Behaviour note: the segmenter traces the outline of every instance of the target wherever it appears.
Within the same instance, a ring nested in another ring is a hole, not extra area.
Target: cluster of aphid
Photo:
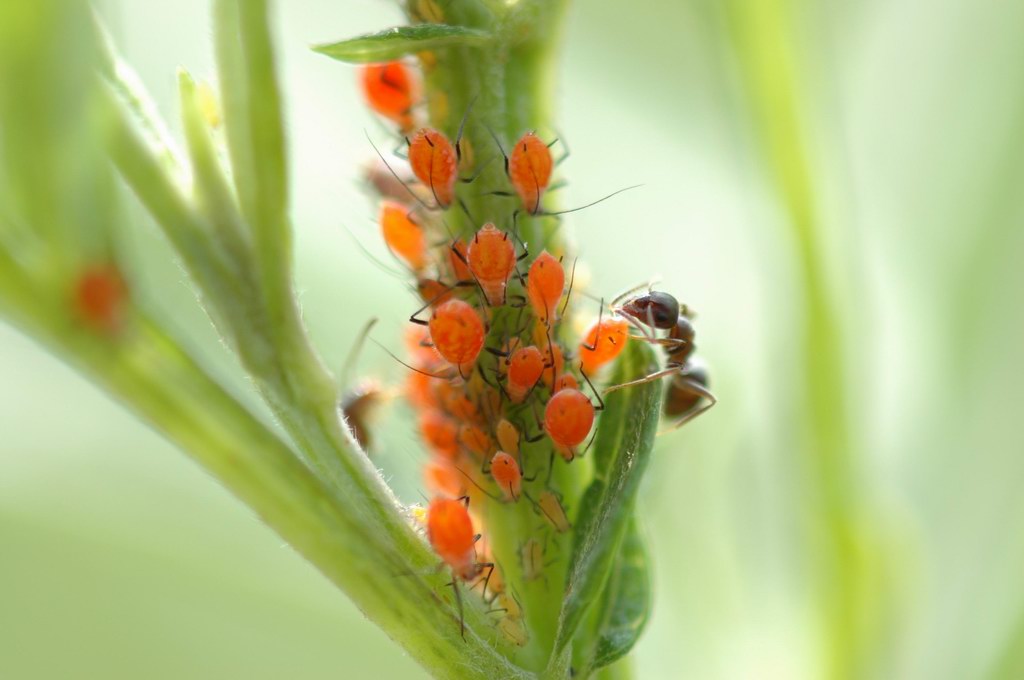
[[[471,513],[469,498],[482,494],[502,503],[528,502],[556,533],[571,529],[565,510],[551,482],[555,466],[570,463],[590,446],[596,414],[605,406],[591,379],[618,356],[632,337],[664,348],[665,368],[639,380],[606,388],[605,392],[671,376],[664,411],[680,425],[714,404],[704,371],[692,360],[694,333],[688,310],[667,294],[640,287],[601,307],[596,320],[573,350],[562,344],[562,322],[573,288],[576,267],[546,251],[532,255],[516,231],[517,216],[557,215],[541,208],[556,164],[549,145],[527,130],[506,153],[496,135],[491,136],[504,161],[510,192],[500,188],[487,193],[517,198],[509,230],[474,220],[456,190],[471,165],[463,151],[467,111],[454,141],[437,129],[415,126],[420,87],[414,71],[401,61],[364,67],[361,76],[366,101],[376,113],[395,124],[407,147],[408,170],[386,163],[369,174],[382,199],[378,221],[386,246],[412,276],[424,306],[411,315],[407,340],[409,373],[404,395],[417,413],[420,435],[431,453],[423,474],[432,499],[422,517],[431,546],[452,572],[456,596],[459,580],[480,587],[486,601],[505,614],[498,625],[510,640],[524,645],[526,636],[519,602],[506,590],[504,577],[474,527],[486,533],[481,517]],[[537,576],[544,561],[542,541],[530,537],[520,550],[524,577]],[[475,227],[465,240],[452,234],[443,214],[453,206],[461,206]],[[348,411],[354,427],[361,427],[360,419]]]

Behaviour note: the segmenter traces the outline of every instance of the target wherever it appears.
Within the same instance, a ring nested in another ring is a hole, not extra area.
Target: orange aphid
[[[522,200],[527,211],[531,214],[537,214],[541,209],[540,202],[550,182],[553,166],[552,155],[547,145],[532,132],[526,132],[513,147],[508,162],[508,174],[513,187]]]
[[[410,371],[406,379],[404,393],[406,398],[410,404],[417,408],[423,409],[428,408],[434,408],[438,406],[439,402],[433,389],[433,384],[434,378],[427,374],[414,371]]]
[[[460,373],[467,374],[484,346],[485,332],[483,322],[474,308],[464,301],[452,299],[434,308],[429,324],[430,337],[435,348],[447,361],[460,367]]]
[[[603,366],[616,358],[625,347],[629,337],[629,323],[623,317],[613,316],[601,319],[588,330],[579,348],[579,354],[582,371],[588,374],[593,374]]]
[[[436,398],[442,409],[455,418],[462,421],[477,421],[481,417],[477,406],[462,387],[454,385],[451,381],[435,383],[434,390]]]
[[[121,324],[128,291],[120,272],[111,265],[101,265],[84,270],[75,282],[74,293],[74,302],[75,310],[80,318],[95,329],[107,332],[115,332]]]
[[[452,245],[448,252],[449,260],[456,281],[472,281],[472,275],[466,261],[467,251],[467,247],[465,243],[462,239],[458,239]]]
[[[432,453],[450,460],[456,459],[459,451],[458,440],[458,427],[455,422],[437,410],[427,409],[420,413],[419,424],[421,435]]]
[[[452,298],[452,292],[450,287],[446,286],[441,282],[435,279],[425,279],[417,279],[417,291],[423,302],[435,306],[442,304]]]
[[[440,208],[447,209],[454,200],[454,191],[458,171],[457,166],[458,162],[456,148],[443,133],[431,128],[422,128],[409,140],[408,159],[413,172],[419,180],[430,188],[435,200]]]
[[[552,388],[559,378],[563,375],[564,367],[564,356],[562,348],[558,343],[553,342],[544,346],[545,352],[545,366],[542,376],[543,382],[548,388]]]
[[[589,398],[577,389],[567,388],[555,393],[549,400],[545,408],[544,427],[559,453],[567,460],[572,460],[575,455],[573,450],[587,438],[595,418],[595,409]]]
[[[511,401],[515,404],[521,403],[540,378],[544,370],[544,363],[543,356],[538,348],[532,345],[516,349],[508,359],[507,380],[506,390]]]
[[[511,422],[506,419],[502,418],[499,422],[496,428],[496,435],[499,447],[504,451],[518,455],[519,449],[520,434],[517,428]]]
[[[564,289],[565,277],[563,267],[559,261],[545,250],[532,263],[529,270],[526,289],[528,299],[530,304],[541,323],[548,325],[555,320],[555,311]]]
[[[507,453],[499,450],[491,460],[491,474],[494,480],[505,495],[514,501],[518,499],[521,492],[522,474],[516,459]]]
[[[430,366],[440,362],[440,357],[431,344],[429,331],[427,327],[420,325],[410,324],[404,334],[404,341],[408,352],[414,363],[421,366],[423,365]]]
[[[489,304],[493,306],[504,304],[506,284],[516,265],[515,247],[508,234],[496,228],[494,224],[488,222],[476,234],[467,248],[467,259],[470,271],[483,290]]]
[[[427,257],[427,248],[425,235],[422,227],[411,219],[408,209],[401,204],[391,201],[382,201],[379,219],[385,243],[389,249],[393,253],[415,271],[421,271],[425,265]]]
[[[469,581],[476,577],[481,570],[476,558],[474,528],[468,511],[461,501],[443,498],[435,498],[429,505],[427,515],[427,532],[430,543],[436,553],[453,571],[459,578]]]
[[[564,373],[555,381],[553,391],[557,392],[563,389],[578,389],[579,385],[575,377],[569,373]]]
[[[368,104],[375,112],[399,125],[403,132],[412,128],[413,124],[412,110],[419,98],[419,82],[412,70],[400,60],[386,63],[365,65],[362,70],[362,84],[364,95]]]
[[[444,459],[438,458],[433,458],[424,465],[423,473],[425,486],[432,493],[451,496],[461,495],[465,490],[465,479],[451,463]]]
[[[565,533],[570,530],[571,525],[561,504],[557,496],[551,491],[545,490],[540,493],[537,501],[537,505],[542,513],[559,533]]]
[[[459,440],[463,446],[472,453],[480,457],[486,456],[493,448],[492,440],[484,430],[477,425],[471,424],[463,424],[459,430]]]

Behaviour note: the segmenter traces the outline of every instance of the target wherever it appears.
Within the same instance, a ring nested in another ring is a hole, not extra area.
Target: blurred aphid
[[[431,409],[420,412],[419,425],[420,433],[431,452],[448,460],[453,460],[459,455],[459,444],[458,440],[459,428],[456,422],[439,411]]]
[[[452,571],[453,577],[451,584],[456,598],[460,615],[460,630],[464,637],[465,633],[461,597],[457,581],[472,581],[486,568],[493,569],[493,563],[482,563],[477,561],[475,545],[477,539],[467,507],[461,501],[444,498],[435,498],[428,507],[427,528],[428,539],[435,552]]]
[[[111,334],[120,330],[124,320],[125,310],[128,300],[128,289],[118,269],[111,264],[101,264],[84,269],[75,281],[73,293],[73,303],[76,314],[85,324],[100,332]]]
[[[537,580],[543,576],[545,547],[543,543],[535,537],[531,537],[526,540],[520,548],[519,555],[523,576],[523,580],[527,582]]]
[[[374,413],[384,400],[384,392],[379,383],[372,379],[366,378],[359,381],[353,386],[345,390],[340,401],[340,406],[344,421],[361,448],[365,451],[369,452],[372,442],[372,437],[370,427],[370,422]]]
[[[434,494],[452,497],[457,497],[465,492],[464,478],[452,464],[443,458],[432,458],[425,463],[423,470],[424,483],[428,491]]]
[[[521,494],[521,486],[523,478],[519,465],[513,457],[506,452],[500,451],[493,456],[490,465],[490,472],[495,482],[505,495],[505,496],[516,502]]]
[[[524,647],[529,641],[528,632],[521,618],[514,618],[506,616],[500,619],[498,623],[498,629],[507,640],[513,644],[520,647]]]
[[[422,226],[413,220],[408,209],[402,204],[392,201],[382,201],[379,219],[384,241],[389,250],[415,272],[421,271],[426,264],[427,252],[426,240]]]
[[[465,242],[461,239],[457,239],[452,244],[448,252],[449,261],[454,277],[456,281],[472,281],[472,275],[468,265],[467,255],[468,251]]]
[[[502,418],[499,422],[496,428],[496,435],[500,449],[510,454],[518,456],[519,452],[520,434],[518,430],[511,422],[506,419]]]
[[[459,441],[464,448],[479,458],[484,458],[492,451],[494,447],[492,439],[479,425],[468,423],[462,425],[459,430]]]
[[[383,117],[395,123],[403,133],[413,129],[413,109],[419,101],[419,82],[413,71],[400,60],[384,63],[367,65],[362,68],[361,79],[364,96],[370,108]]]
[[[566,533],[571,529],[571,525],[567,517],[563,507],[558,497],[551,490],[545,490],[540,493],[537,499],[535,506],[549,522],[558,533]]]

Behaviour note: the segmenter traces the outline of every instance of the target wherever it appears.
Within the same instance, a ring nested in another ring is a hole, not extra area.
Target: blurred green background
[[[817,406],[846,416],[851,465],[841,473],[855,501],[856,552],[867,565],[820,566],[814,480],[806,463],[819,455],[803,432],[809,413],[803,378],[818,348],[807,348],[798,242],[761,153],[768,139],[743,86],[751,69],[736,58],[747,3],[579,0],[571,12],[561,78],[559,125],[572,147],[564,205],[577,205],[625,185],[643,183],[643,188],[571,217],[572,233],[590,271],[589,289],[606,295],[654,277],[698,311],[699,350],[710,362],[720,405],[684,430],[662,438],[642,502],[658,581],[653,619],[635,654],[642,678],[813,678],[822,673],[826,644],[815,583],[859,568],[868,640],[856,672],[866,677],[935,678],[1024,677],[1024,358],[1024,3],[911,0],[787,4],[801,138],[814,196],[822,271],[841,341],[840,400]],[[0,677],[418,677],[422,673],[333,587],[192,463],[68,368],[7,325],[0,325]],[[340,367],[359,328],[370,315],[382,317],[376,336],[394,348],[413,300],[401,283],[378,269],[353,247],[343,225],[380,253],[358,168],[371,154],[362,130],[377,130],[358,97],[353,69],[311,53],[308,46],[401,22],[397,8],[377,0],[277,2],[278,36],[293,163],[298,272],[306,319],[325,358]],[[199,78],[213,76],[208,3],[198,0],[107,1],[98,9],[169,121],[177,121],[175,68],[182,64]],[[124,235],[123,250],[136,264],[131,276],[202,353],[243,391],[246,382],[199,312],[182,273],[141,209],[127,202],[138,228]],[[407,500],[417,501],[416,447],[396,405],[381,420],[393,430],[378,448],[380,466]],[[372,347],[360,359],[361,372],[397,381],[403,369]]]

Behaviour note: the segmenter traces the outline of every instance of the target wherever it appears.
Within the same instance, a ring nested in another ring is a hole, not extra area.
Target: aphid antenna
[[[436,379],[451,380],[454,376],[433,373],[419,369],[405,362],[393,353],[382,344],[375,339],[371,337],[370,340],[393,359],[408,369],[420,374]]]
[[[413,274],[412,270],[407,268],[405,272],[395,269],[378,258],[373,254],[369,250],[347,226],[343,225],[341,226],[349,235],[359,250],[376,266],[384,272],[395,278],[402,279],[406,279],[408,275]],[[389,252],[394,256],[394,253],[388,248]]]
[[[364,133],[368,141],[394,178],[401,184],[412,198],[425,209],[429,211],[439,210],[441,201],[437,201],[437,197],[431,182],[431,190],[437,203],[434,207],[430,206],[417,196],[412,190],[397,174],[384,157],[378,148],[374,143],[365,128]],[[408,137],[405,141],[408,142]]]
[[[634,185],[617,190],[603,197],[585,205],[565,210],[551,212],[545,211],[537,211],[534,216],[542,216],[551,217],[563,215],[583,210],[603,202],[617,195],[633,189],[639,188],[645,185]]]
[[[594,395],[598,399],[599,405],[595,409],[596,411],[600,411],[604,410],[605,406],[600,394],[596,389],[588,376],[581,366],[579,370],[582,376]]]
[[[465,632],[465,625],[463,605],[461,595],[459,591],[457,582],[458,580],[453,571],[452,580],[447,585],[451,586],[453,590],[459,614],[460,633],[463,640],[466,641]]]
[[[359,355],[372,328],[380,320],[376,317],[371,317],[361,330],[347,356],[340,370],[339,376],[342,387],[348,386],[354,368]]]
[[[488,491],[481,486],[468,474],[459,466],[455,465],[455,469],[461,474],[481,492],[496,502],[502,503],[504,500]],[[468,496],[466,496],[467,502],[468,500]]]
[[[570,281],[568,291],[566,295],[566,298],[559,316],[564,318],[565,313],[569,304],[574,287],[574,282],[576,267],[579,258],[574,258],[571,270]]]

